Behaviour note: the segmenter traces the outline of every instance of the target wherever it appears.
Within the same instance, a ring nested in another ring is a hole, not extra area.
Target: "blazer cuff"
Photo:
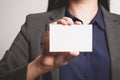
[[[13,77],[15,77],[15,80],[26,80],[27,72],[27,65],[25,65],[19,68],[17,68],[17,69],[14,73]],[[11,75],[11,77],[12,77],[12,76]]]

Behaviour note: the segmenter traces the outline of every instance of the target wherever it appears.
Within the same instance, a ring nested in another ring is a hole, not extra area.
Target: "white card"
[[[72,26],[66,25],[60,25],[50,24],[50,34],[49,51],[52,52],[66,52],[73,51],[88,52],[92,52],[92,25],[70,25]]]

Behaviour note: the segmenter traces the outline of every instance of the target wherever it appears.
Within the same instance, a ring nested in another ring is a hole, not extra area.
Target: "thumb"
[[[71,56],[76,57],[78,56],[80,52],[78,51],[72,51],[70,52]]]
[[[81,25],[82,23],[79,21],[75,21],[76,26],[77,25]]]

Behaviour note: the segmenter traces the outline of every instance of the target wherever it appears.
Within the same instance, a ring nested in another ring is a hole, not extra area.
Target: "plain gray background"
[[[18,33],[21,28],[21,26],[25,21],[26,15],[30,14],[31,13],[36,13],[45,12],[47,8],[48,0],[0,0],[0,59],[1,59],[6,50],[9,49],[10,46]]]
[[[26,15],[30,14],[31,13],[36,13],[45,12],[47,8],[48,0],[0,0],[0,60],[4,54],[6,50],[8,50],[13,41],[20,30],[21,26],[25,21]],[[110,4],[111,13],[112,12],[120,14],[120,1],[118,0],[111,0],[110,2],[111,6]]]

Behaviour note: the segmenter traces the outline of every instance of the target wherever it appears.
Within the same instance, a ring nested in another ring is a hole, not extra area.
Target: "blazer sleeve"
[[[7,50],[3,58],[1,59],[0,64],[0,80],[26,80],[27,65],[30,61],[30,47],[29,43],[30,45],[30,40],[29,35],[30,35],[28,30],[27,21],[27,20],[29,16],[27,16],[25,24],[22,26],[20,31],[18,35],[17,36],[9,49],[10,50]]]

